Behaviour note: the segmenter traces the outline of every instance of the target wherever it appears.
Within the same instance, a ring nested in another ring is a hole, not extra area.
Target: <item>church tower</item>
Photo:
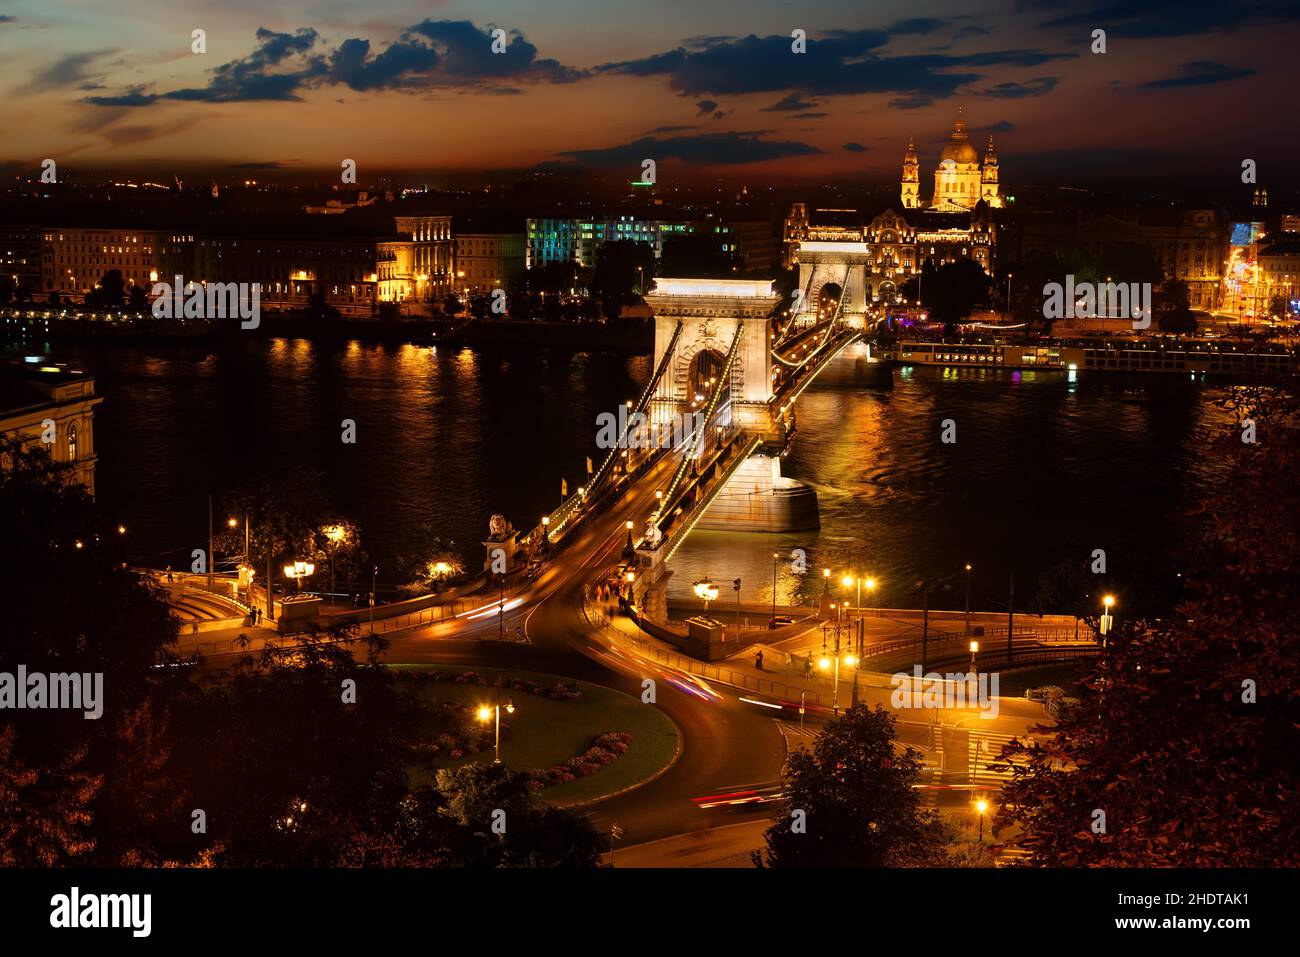
[[[963,108],[959,108],[950,139],[941,152],[940,161],[934,172],[934,190],[929,208],[944,212],[970,211],[981,198],[981,173],[978,153],[969,142]]]
[[[983,163],[981,179],[981,198],[990,208],[1001,208],[1004,203],[999,195],[998,168],[998,159],[994,148],[992,135],[990,135],[987,149]]]
[[[904,209],[919,208],[921,204],[919,193],[919,163],[913,139],[909,136],[909,142],[903,165],[900,196],[902,205]]]

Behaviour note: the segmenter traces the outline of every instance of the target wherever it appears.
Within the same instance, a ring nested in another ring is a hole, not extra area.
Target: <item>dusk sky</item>
[[[672,168],[764,179],[861,176],[887,180],[896,175],[908,134],[915,134],[926,175],[961,103],[977,148],[994,132],[1009,184],[1100,173],[1155,180],[1235,175],[1243,158],[1256,158],[1264,185],[1297,173],[1293,75],[1300,6],[1292,2],[1063,3],[1039,0],[984,4],[656,0],[509,0],[470,2],[209,0],[201,3],[17,0],[0,8],[4,143],[0,165],[27,170],[48,156],[73,167],[275,167],[305,171],[335,169],[345,157],[370,170],[453,171],[532,168],[543,164],[627,165],[631,179],[645,156]],[[506,54],[490,53],[494,26],[509,34]],[[1106,54],[1089,51],[1092,29],[1107,30]],[[807,31],[807,54],[792,54],[790,33]],[[191,31],[207,32],[207,54],[191,53]]]

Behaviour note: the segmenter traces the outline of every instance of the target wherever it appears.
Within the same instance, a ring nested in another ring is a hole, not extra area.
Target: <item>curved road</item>
[[[393,635],[386,658],[390,663],[438,663],[524,669],[549,672],[598,684],[641,698],[643,678],[655,680],[656,706],[678,726],[682,749],[671,767],[651,782],[587,807],[597,827],[606,832],[616,822],[623,830],[624,844],[634,844],[768,814],[761,805],[738,810],[700,809],[690,800],[739,786],[776,781],[785,758],[785,743],[774,719],[739,701],[731,688],[716,687],[713,694],[684,691],[663,668],[601,642],[582,610],[586,582],[617,561],[626,541],[625,521],[632,519],[638,528],[654,507],[653,491],[673,464],[664,460],[640,483],[574,535],[527,590],[516,595],[519,605],[507,614],[507,633],[521,625],[530,643],[476,640],[495,636],[500,626],[496,616],[442,622]]]

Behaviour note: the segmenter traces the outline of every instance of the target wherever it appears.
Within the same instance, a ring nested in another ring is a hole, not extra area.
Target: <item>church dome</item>
[[[943,147],[940,158],[941,162],[950,160],[959,164],[977,164],[979,160],[977,152],[967,140],[958,141],[954,140]]]
[[[959,108],[949,143],[945,145],[941,153],[941,162],[950,161],[960,164],[978,164],[979,160],[978,153],[968,140],[963,108]]]

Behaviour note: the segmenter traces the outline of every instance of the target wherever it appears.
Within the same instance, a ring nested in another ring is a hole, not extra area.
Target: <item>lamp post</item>
[[[492,706],[483,705],[478,709],[477,716],[480,721],[485,722],[491,721],[495,715],[494,756],[493,764],[500,764],[500,717],[502,706],[498,703]],[[512,699],[508,699],[505,708],[507,714],[513,714],[514,708]]]
[[[975,640],[969,641],[970,661],[970,672],[977,675],[977,665],[976,656],[979,650],[979,642]]]
[[[1099,632],[1103,639],[1103,648],[1106,643],[1106,638],[1110,632],[1113,626],[1113,615],[1110,614],[1110,610],[1115,604],[1115,599],[1113,595],[1108,594],[1102,598],[1103,611],[1099,624]]]
[[[370,610],[370,634],[374,635],[374,609],[377,598],[376,592],[377,588],[377,576],[378,566],[374,565],[372,569],[372,589],[369,600]]]
[[[983,831],[983,824],[984,816],[988,809],[988,802],[985,798],[980,798],[975,801],[974,805],[979,819],[979,829],[978,842],[982,847],[983,841],[982,837]]]
[[[335,587],[335,571],[334,566],[335,552],[339,544],[347,538],[347,529],[342,525],[337,525],[326,526],[322,531],[328,543],[327,550],[327,556],[329,560],[330,572],[330,594],[333,595]]]
[[[966,574],[965,616],[965,631],[969,635],[970,623],[970,611],[971,583],[972,565],[968,562],[964,567]]]
[[[714,600],[718,597],[719,591],[718,587],[709,579],[705,578],[693,583],[694,594],[705,602],[704,612],[707,614],[710,602]]]
[[[833,674],[834,678],[833,691],[833,711],[835,716],[839,715],[838,704],[838,689],[841,657],[839,643],[839,636],[837,628],[835,654],[833,660]],[[857,659],[852,655],[843,655],[845,666],[851,668],[857,664]],[[832,661],[824,656],[819,663],[822,670],[828,670],[832,668]]]
[[[772,621],[775,622],[776,614],[777,590],[777,571],[778,567],[779,553],[774,552],[772,556],[773,560],[772,573]]]
[[[296,593],[301,595],[301,583],[302,579],[314,574],[315,568],[314,563],[303,561],[295,561],[291,564],[286,564],[283,568],[285,577],[295,580],[296,584]]]

